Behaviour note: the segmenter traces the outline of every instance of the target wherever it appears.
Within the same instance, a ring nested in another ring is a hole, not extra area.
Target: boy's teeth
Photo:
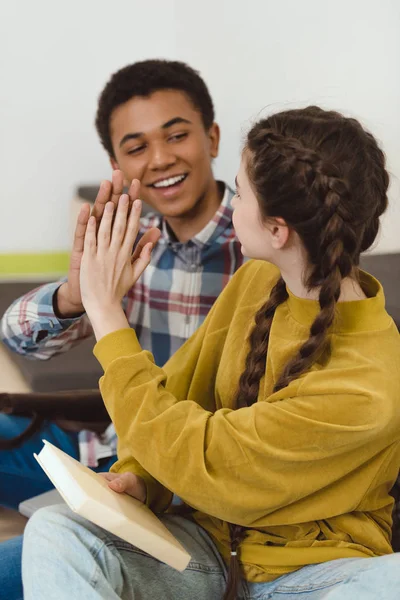
[[[181,176],[178,176],[160,181],[152,185],[157,188],[162,187],[166,187],[177,184],[178,183],[183,180],[185,176],[183,175],[179,175]]]

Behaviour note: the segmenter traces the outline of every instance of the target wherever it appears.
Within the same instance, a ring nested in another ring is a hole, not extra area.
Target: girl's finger
[[[97,238],[97,243],[99,250],[106,249],[109,247],[111,236],[112,223],[114,210],[114,205],[111,201],[106,204],[100,224],[98,231]]]
[[[88,222],[85,235],[84,244],[84,251],[88,254],[96,254],[96,221],[95,217],[91,216]]]
[[[119,200],[114,222],[112,229],[111,239],[111,243],[110,247],[115,249],[117,252],[121,247],[127,226],[129,199],[128,194],[123,194]]]
[[[112,480],[109,480],[108,484],[111,489],[120,493],[125,492],[126,487],[126,483],[119,477]]]
[[[138,259],[134,261],[133,266],[133,284],[137,281],[149,264],[151,260],[151,254],[153,247],[153,243],[148,243],[143,249]]]
[[[130,257],[132,253],[132,249],[140,228],[141,205],[141,200],[136,199],[133,203],[129,216],[122,248],[126,258]]]
[[[134,492],[134,489],[136,481],[132,473],[127,472],[127,473],[118,474],[118,477],[111,480],[109,480],[108,484],[111,489],[120,493],[125,492],[129,494],[130,493]]]
[[[105,479],[107,481],[111,481],[119,477],[119,475],[118,473],[106,472],[101,472],[97,474],[99,475]]]

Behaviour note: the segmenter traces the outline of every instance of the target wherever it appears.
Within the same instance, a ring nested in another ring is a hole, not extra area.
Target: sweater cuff
[[[142,352],[142,349],[137,339],[135,331],[129,328],[124,328],[108,334],[101,338],[94,348],[93,352],[105,372],[111,363],[115,360],[122,357],[131,356]]]

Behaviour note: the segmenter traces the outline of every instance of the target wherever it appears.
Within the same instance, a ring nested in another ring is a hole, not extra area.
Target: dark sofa
[[[101,369],[92,353],[94,341],[92,338],[82,342],[65,354],[59,355],[48,361],[27,360],[26,358],[10,353],[25,377],[33,391],[50,391],[80,389],[87,389],[97,387],[98,380],[101,375]],[[362,267],[378,278],[384,286],[387,304],[387,308],[400,330],[400,254],[388,254],[384,255],[367,256],[362,259]],[[0,314],[1,316],[13,300],[40,284],[24,283],[19,282],[11,283],[0,283]]]

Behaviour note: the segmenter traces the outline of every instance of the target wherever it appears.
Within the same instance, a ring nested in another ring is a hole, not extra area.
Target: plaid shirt
[[[218,210],[211,221],[192,239],[184,243],[178,242],[173,236],[163,218],[152,213],[141,219],[141,235],[152,227],[160,227],[161,237],[152,254],[151,262],[141,277],[123,299],[123,307],[131,327],[135,329],[141,346],[153,353],[156,364],[162,366],[196,330],[203,321],[219,294],[243,262],[240,245],[233,230],[231,200],[234,192],[226,185],[224,197]],[[86,315],[75,319],[57,319],[53,309],[53,297],[61,282],[57,282],[43,286],[27,294],[15,302],[6,312],[1,323],[1,336],[8,347],[17,353],[33,358],[46,360],[58,353],[67,351],[79,341],[92,335],[93,331]],[[114,428],[111,424],[103,436],[98,436],[85,430],[79,433],[80,458],[83,463],[93,467],[98,465],[98,460],[115,455],[117,442]]]

